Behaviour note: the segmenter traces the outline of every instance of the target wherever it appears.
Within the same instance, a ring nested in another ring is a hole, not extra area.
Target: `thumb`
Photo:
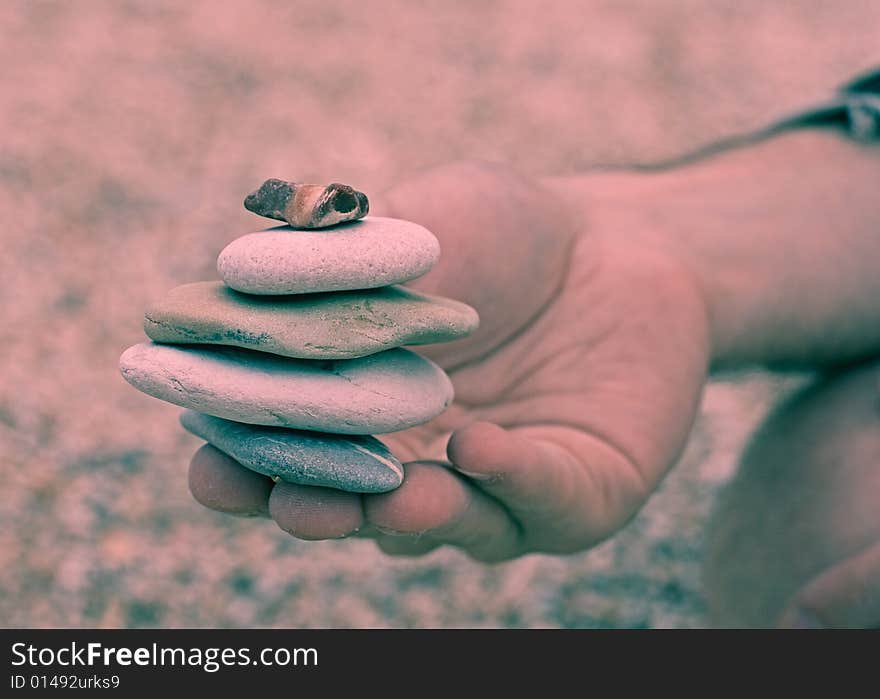
[[[485,492],[501,502],[519,523],[528,539],[529,547],[546,552],[567,553],[583,550],[600,542],[627,521],[647,496],[645,485],[636,468],[624,454],[597,438],[576,429],[563,426],[536,426],[505,429],[492,423],[480,422],[459,430],[450,438],[448,456],[454,468],[472,480]]]

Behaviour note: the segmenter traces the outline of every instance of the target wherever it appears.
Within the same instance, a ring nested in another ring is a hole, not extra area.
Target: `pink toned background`
[[[0,4],[0,503],[0,626],[696,626],[704,623],[698,576],[702,527],[719,484],[728,476],[745,434],[786,384],[751,375],[710,388],[699,427],[683,462],[645,512],[620,535],[592,553],[563,558],[533,557],[495,568],[483,567],[447,550],[414,562],[387,559],[365,542],[306,544],[289,539],[269,522],[239,521],[208,512],[189,499],[185,466],[197,442],[176,426],[177,409],[136,393],[119,378],[115,364],[121,349],[141,339],[141,312],[148,299],[181,282],[214,277],[214,259],[223,245],[260,224],[240,206],[244,194],[268,176],[348,182],[372,193],[415,170],[460,157],[508,161],[527,173],[561,173],[603,162],[647,161],[752,126],[827,95],[838,82],[880,60],[880,4],[871,0],[762,2],[741,0],[506,2],[173,2],[8,0]]]

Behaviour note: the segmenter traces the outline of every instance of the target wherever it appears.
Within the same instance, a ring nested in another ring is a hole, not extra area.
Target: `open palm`
[[[394,188],[374,209],[376,213],[418,221],[439,237],[444,257],[435,269],[412,286],[469,302],[481,313],[481,328],[469,339],[421,350],[448,370],[456,388],[456,401],[447,412],[424,426],[381,437],[406,464],[405,483],[392,493],[364,496],[327,489],[272,482],[237,465],[212,447],[204,447],[193,459],[189,481],[196,499],[212,508],[240,514],[269,513],[287,532],[304,539],[336,538],[354,533],[375,538],[382,549],[393,554],[421,554],[443,544],[457,545],[479,560],[496,561],[535,551],[566,553],[590,547],[616,531],[636,512],[677,457],[690,430],[708,365],[708,323],[700,292],[687,270],[670,257],[626,243],[626,231],[585,231],[548,191],[501,168],[466,164],[437,169]]]

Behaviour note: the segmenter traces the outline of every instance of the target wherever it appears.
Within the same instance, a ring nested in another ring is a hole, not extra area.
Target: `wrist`
[[[625,240],[630,245],[662,251],[692,273],[708,310],[713,367],[753,364],[808,367],[855,360],[880,352],[880,280],[873,262],[880,258],[880,205],[875,184],[880,178],[880,159],[876,149],[855,144],[828,132],[804,130],[785,133],[766,141],[727,152],[684,167],[652,172],[600,173],[548,180],[548,185],[578,213],[588,234]]]

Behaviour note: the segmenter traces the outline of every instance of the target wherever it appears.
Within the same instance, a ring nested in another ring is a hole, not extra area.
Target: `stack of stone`
[[[220,254],[217,268],[224,282],[200,282],[177,287],[146,311],[144,328],[151,341],[128,348],[120,359],[121,374],[138,390],[189,409],[180,418],[184,427],[252,470],[293,483],[331,487],[354,492],[385,492],[402,483],[403,466],[373,434],[396,432],[425,422],[443,412],[453,398],[451,381],[437,365],[401,346],[451,341],[472,332],[479,321],[474,309],[450,299],[426,295],[396,285],[426,273],[439,259],[439,242],[428,230],[410,221],[366,216],[369,202],[363,194],[343,185],[303,185],[271,179],[245,200],[245,207],[258,214],[287,221],[288,225],[245,235],[229,244]]]

